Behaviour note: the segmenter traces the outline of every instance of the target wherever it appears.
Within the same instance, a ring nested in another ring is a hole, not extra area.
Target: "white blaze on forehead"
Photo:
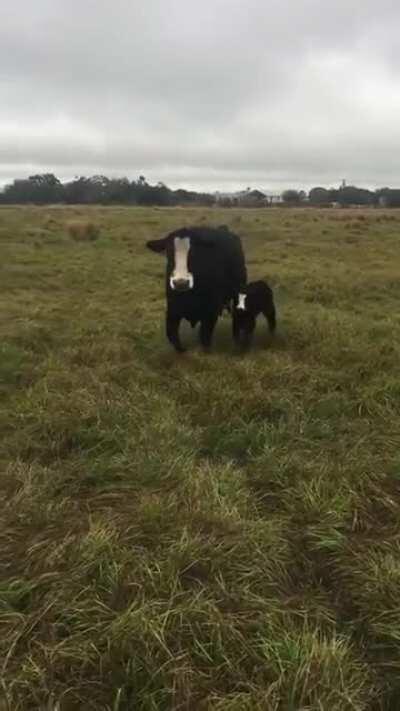
[[[179,280],[184,280],[189,281],[191,289],[193,286],[193,276],[188,269],[188,256],[190,248],[190,238],[177,238],[174,239],[174,270],[170,282],[173,289],[174,281]]]
[[[237,309],[244,310],[246,310],[245,299],[246,301],[246,294],[239,294],[238,297],[238,302]]]

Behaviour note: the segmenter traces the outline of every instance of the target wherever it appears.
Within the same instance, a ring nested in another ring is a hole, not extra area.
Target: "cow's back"
[[[244,287],[247,281],[247,273],[242,245],[240,237],[225,227],[215,228],[194,228],[193,232],[201,238],[210,240],[210,249],[205,249],[202,254],[202,258],[204,261],[202,272],[204,277],[204,284],[206,288],[216,288],[230,295]]]

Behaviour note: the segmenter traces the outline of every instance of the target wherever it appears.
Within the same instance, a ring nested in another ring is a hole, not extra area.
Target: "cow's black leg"
[[[263,310],[263,313],[268,323],[269,329],[269,330],[272,334],[275,332],[276,328],[276,310],[274,304],[272,303],[267,309]]]
[[[209,316],[209,317],[202,319],[200,327],[200,341],[204,349],[208,350],[210,348],[212,340],[214,330],[218,317],[219,316]]]
[[[179,334],[179,327],[181,319],[180,318],[167,313],[166,322],[166,329],[167,337],[170,342],[174,347],[177,352],[182,353],[186,351],[181,342]]]

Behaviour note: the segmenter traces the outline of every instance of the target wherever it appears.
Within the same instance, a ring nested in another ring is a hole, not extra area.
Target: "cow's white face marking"
[[[187,282],[187,289],[192,289],[193,287],[194,281],[192,273],[188,269],[188,258],[190,247],[190,238],[174,238],[174,257],[175,267],[170,279],[170,285],[172,289],[177,289],[177,283]]]
[[[246,294],[239,294],[238,297],[238,302],[237,309],[240,310],[246,310],[246,303],[245,305],[246,298]]]

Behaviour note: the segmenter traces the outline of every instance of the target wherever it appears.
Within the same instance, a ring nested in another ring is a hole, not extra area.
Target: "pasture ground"
[[[400,213],[395,211],[240,210],[4,207],[0,209],[0,626],[0,710],[105,711],[211,710],[216,711],[395,711],[400,705]],[[242,236],[251,278],[267,278],[275,289],[278,312],[278,334],[272,342],[260,320],[253,350],[243,357],[232,350],[229,318],[219,321],[213,354],[202,355],[189,328],[185,337],[193,345],[184,357],[175,356],[164,338],[163,259],[145,249],[144,242],[182,224],[227,224]],[[90,220],[101,229],[96,242],[73,241],[68,231],[68,220]]]

